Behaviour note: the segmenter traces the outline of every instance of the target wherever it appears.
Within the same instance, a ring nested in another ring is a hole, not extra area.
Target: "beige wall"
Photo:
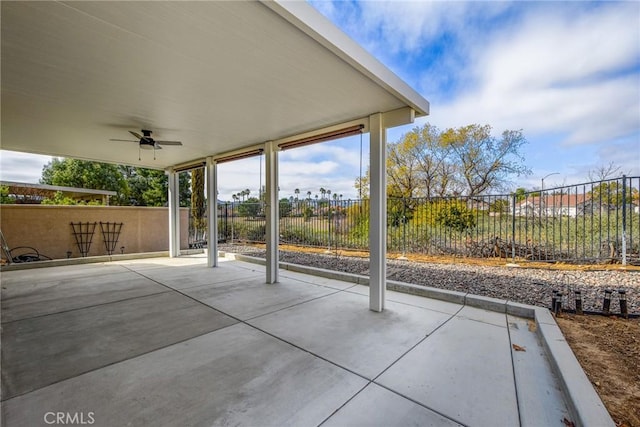
[[[99,222],[122,222],[123,226],[114,253],[120,253],[120,247],[125,246],[124,253],[136,253],[168,250],[168,209],[152,207],[62,206],[40,205],[0,205],[0,227],[10,248],[21,246],[30,246],[35,248],[41,253],[55,259],[66,258],[67,251],[72,251],[72,258],[81,256],[72,231],[71,222],[97,222],[88,256],[107,254]],[[188,208],[181,208],[180,217],[181,248],[186,249],[188,245]]]

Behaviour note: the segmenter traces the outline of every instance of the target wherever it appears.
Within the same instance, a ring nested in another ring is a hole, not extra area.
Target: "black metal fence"
[[[606,262],[628,264],[640,264],[640,202],[638,194],[640,177],[621,177],[621,178],[513,194],[436,198],[389,198],[387,202],[387,250],[396,253],[477,257],[498,257],[534,261],[560,261],[585,263]],[[369,250],[369,200],[313,199],[292,198],[280,200],[280,244],[344,249]],[[264,204],[260,203],[234,202],[218,205],[219,240],[229,242],[265,242]],[[195,235],[189,242],[203,239]],[[202,226],[196,232],[202,234]]]

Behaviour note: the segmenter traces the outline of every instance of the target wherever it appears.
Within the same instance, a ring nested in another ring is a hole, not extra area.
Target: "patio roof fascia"
[[[430,103],[383,64],[342,31],[335,31],[335,26],[310,5],[305,2],[297,1],[259,0],[265,5],[302,31],[355,69],[404,102],[416,112],[416,117],[428,116],[430,109]],[[381,111],[372,111],[371,114],[377,113]]]
[[[252,155],[249,153],[261,151],[264,152],[264,145],[268,142],[272,142],[277,146],[282,146],[297,140],[310,138],[327,133],[338,131],[345,128],[361,126],[361,133],[369,133],[369,126],[370,116],[369,116],[301,133],[258,144],[253,144],[243,148],[216,154],[209,156],[219,164],[223,160],[232,159],[236,158],[241,159],[247,154]],[[386,112],[382,112],[384,129],[386,129],[413,123],[414,119],[418,116],[417,112],[411,107],[407,107]],[[176,165],[171,168],[175,171],[179,171],[188,169],[195,166],[196,167],[204,166],[206,159],[197,159],[190,162]],[[372,114],[379,113],[374,111]]]
[[[92,195],[114,196],[118,195],[116,191],[80,188],[76,187],[60,186],[44,184],[18,182],[12,181],[0,181],[0,185],[9,187],[20,188],[26,188],[56,192],[57,191],[68,193],[75,196]]]

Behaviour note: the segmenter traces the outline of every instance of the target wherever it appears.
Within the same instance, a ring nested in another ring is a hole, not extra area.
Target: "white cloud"
[[[351,168],[358,167],[360,160],[360,153],[359,138],[352,138],[344,139],[338,142],[331,142],[315,144],[310,146],[289,150],[282,152],[280,156],[281,162],[296,161],[306,161],[320,159],[326,159],[337,163],[342,167]],[[363,157],[368,156],[368,134],[363,140]]]
[[[592,170],[597,167],[613,163],[620,166],[623,172],[631,176],[640,176],[640,145],[637,140],[628,140],[613,144],[603,144],[598,148],[596,161],[588,165],[588,170]]]
[[[639,5],[631,3],[625,4],[617,3],[596,9],[554,8],[552,12],[546,9],[525,16],[523,20],[498,34],[484,46],[476,46],[469,78],[474,80],[475,88],[443,105],[433,105],[433,118],[439,125],[452,126],[475,122],[492,124],[496,129],[524,129],[526,135],[538,135],[546,133],[564,133],[567,144],[587,144],[620,138],[640,132],[640,78],[638,72],[640,61],[640,45],[638,16]]]
[[[385,51],[395,54],[411,55],[420,53],[426,44],[440,38],[445,33],[463,35],[465,30],[469,30],[468,23],[480,14],[487,20],[509,8],[509,3],[503,2],[473,2],[399,1],[365,1],[360,3],[360,15],[355,19],[353,13],[351,19],[346,21],[349,33],[354,34],[369,48],[377,55]],[[334,22],[344,21],[344,17],[337,14],[346,11],[333,9],[320,10],[329,13]]]
[[[633,2],[458,2],[364,1],[356,4],[321,2],[313,3],[381,60],[418,88],[432,103],[432,111],[427,120],[441,127],[457,126],[472,123],[489,123],[497,130],[522,128],[529,138],[551,133],[565,135],[562,144],[590,144],[640,134],[640,22],[640,4]]]
[[[288,174],[289,176],[296,177],[309,175],[314,176],[320,175],[321,176],[328,176],[336,173],[339,167],[339,163],[333,161],[325,160],[316,163],[312,162],[297,161],[295,162],[280,162],[279,168],[281,175]]]
[[[341,194],[346,198],[356,198],[356,191],[354,187],[355,179],[359,175],[360,155],[360,137],[351,137],[336,141],[321,143],[299,148],[284,151],[279,154],[279,176],[280,198],[294,196],[294,191],[297,187],[301,192],[301,197],[306,197],[307,191],[311,191],[314,196],[321,188],[330,189],[332,193]],[[264,178],[260,181],[260,157],[256,157],[220,165],[218,171],[218,184],[219,198],[223,200],[232,200],[232,195],[247,188],[251,190],[251,196],[257,196],[260,184],[265,185]],[[368,163],[368,137],[364,137],[363,142],[363,172]],[[261,171],[264,175],[264,158]]]
[[[506,129],[523,129],[526,137],[531,143],[526,163],[535,171],[532,177],[518,179],[523,186],[540,185],[540,177],[552,172],[561,172],[550,179],[556,184],[585,182],[589,170],[612,161],[634,176],[640,173],[640,2],[396,2],[388,1],[351,3],[338,2],[325,9],[329,17],[383,62],[420,91],[431,103],[431,115],[417,120],[416,125],[429,122],[441,128],[477,123],[493,125],[495,135]],[[390,131],[390,141],[395,141],[413,125]]]
[[[51,157],[48,156],[0,150],[0,180],[33,183],[38,183],[41,176],[43,166],[51,161]]]

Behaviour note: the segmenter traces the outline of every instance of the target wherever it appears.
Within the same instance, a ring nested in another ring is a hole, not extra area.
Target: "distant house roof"
[[[63,193],[67,196],[74,199],[108,200],[108,196],[116,196],[117,192],[113,191],[81,188],[41,184],[6,181],[0,181],[0,185],[8,187],[10,195],[17,196],[17,203],[39,203],[43,198],[52,196],[58,191]]]
[[[518,203],[519,206],[532,205],[538,205],[542,202],[547,206],[557,206],[574,207],[582,204],[591,198],[590,194],[556,194],[554,195],[549,195],[542,198],[538,196],[530,197]]]

